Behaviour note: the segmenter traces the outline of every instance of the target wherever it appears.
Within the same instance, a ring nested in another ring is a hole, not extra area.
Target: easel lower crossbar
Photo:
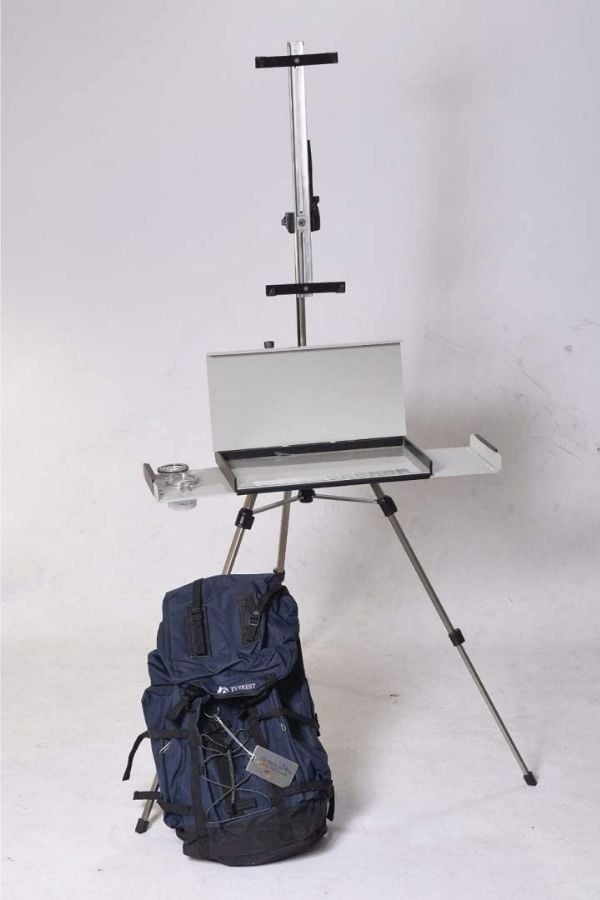
[[[276,508],[285,506],[298,501],[298,496],[293,498],[291,496],[291,492],[286,492],[286,494],[282,500],[268,504],[258,508],[254,509],[254,515]]]
[[[373,504],[377,502],[376,500],[371,500],[368,498],[339,495],[339,496],[314,492],[314,498],[334,501],[351,502]]]

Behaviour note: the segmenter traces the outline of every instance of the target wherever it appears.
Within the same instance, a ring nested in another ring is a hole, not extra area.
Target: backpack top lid
[[[296,602],[282,585],[280,576],[270,573],[254,575],[226,575],[209,577],[167,592],[163,602],[163,619],[158,631],[157,650],[149,656],[153,683],[178,683],[193,682],[211,695],[225,696],[258,694],[268,685],[286,676],[297,662],[299,628]]]

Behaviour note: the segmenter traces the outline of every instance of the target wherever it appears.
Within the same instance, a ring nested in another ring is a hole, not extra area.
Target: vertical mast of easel
[[[266,296],[296,295],[297,344],[300,348],[307,344],[305,298],[315,293],[345,292],[345,282],[313,282],[312,248],[311,231],[320,228],[318,205],[319,198],[313,196],[312,173],[312,161],[307,129],[305,83],[305,66],[338,63],[338,53],[304,54],[304,41],[288,41],[286,56],[255,57],[256,68],[276,68],[287,67],[289,74],[289,97],[292,164],[294,187],[294,212],[285,213],[281,222],[295,238],[295,282],[291,284],[272,284],[266,286]],[[276,567],[274,572],[284,575],[291,497],[291,492],[286,491],[282,501],[282,514]],[[223,569],[224,574],[231,573],[243,534],[243,526],[239,524]],[[256,498],[256,494],[248,494],[244,505],[246,509],[252,511]],[[267,342],[264,346],[273,347],[272,342]]]
[[[311,151],[307,133],[305,79],[305,67],[339,62],[337,53],[305,54],[303,41],[289,41],[287,45],[287,54],[282,56],[255,57],[256,68],[288,68],[290,121],[293,177],[294,185],[294,212],[285,212],[282,222],[290,234],[294,234],[295,246],[295,283],[266,285],[266,296],[296,295],[297,343],[299,347],[307,346],[305,298],[316,293],[345,293],[345,282],[313,282],[313,275],[311,231],[319,229],[320,225],[318,206],[319,198],[313,196]]]
[[[309,172],[308,144],[304,66],[295,65],[289,67],[289,95],[292,159],[294,183],[295,217],[295,271],[297,284],[311,283],[313,279],[311,230],[311,204]],[[306,317],[305,298],[307,294],[296,294],[297,345],[306,346]],[[293,56],[304,54],[304,41],[299,41],[287,42],[288,55]]]

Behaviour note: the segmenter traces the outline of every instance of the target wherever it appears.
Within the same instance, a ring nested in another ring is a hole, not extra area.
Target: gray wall
[[[255,71],[253,56],[285,52],[285,40],[303,38],[311,51],[338,49],[341,64],[307,71],[309,122],[324,227],[313,239],[316,277],[347,280],[347,293],[308,301],[309,343],[403,338],[409,433],[424,446],[462,444],[475,429],[501,447],[505,469],[499,477],[402,486],[393,491],[411,535],[453,610],[474,602],[482,621],[511,603],[515,636],[591,634],[597,578],[600,421],[598,369],[599,336],[598,5],[585,3],[279,3],[37,2],[5,3],[4,247],[6,618],[56,640],[68,619],[90,629],[118,610],[119,628],[145,618],[150,638],[162,589],[220,568],[238,502],[210,501],[185,517],[154,506],[139,473],[141,462],[186,461],[197,467],[211,463],[204,353],[259,346],[268,338],[283,346],[295,342],[293,299],[265,299],[264,283],[292,280],[292,241],[278,222],[291,200],[286,76],[282,71]],[[288,579],[307,600],[307,619],[334,611],[327,593],[343,584],[356,596],[381,588],[415,589],[382,522],[363,507],[313,507],[293,512]],[[244,569],[271,568],[276,521],[258,523],[239,560]]]

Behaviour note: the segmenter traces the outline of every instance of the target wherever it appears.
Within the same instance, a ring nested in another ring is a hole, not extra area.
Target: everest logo
[[[249,683],[229,687],[225,686],[218,686],[216,694],[222,695],[239,692],[252,690],[256,688],[256,683]]]

